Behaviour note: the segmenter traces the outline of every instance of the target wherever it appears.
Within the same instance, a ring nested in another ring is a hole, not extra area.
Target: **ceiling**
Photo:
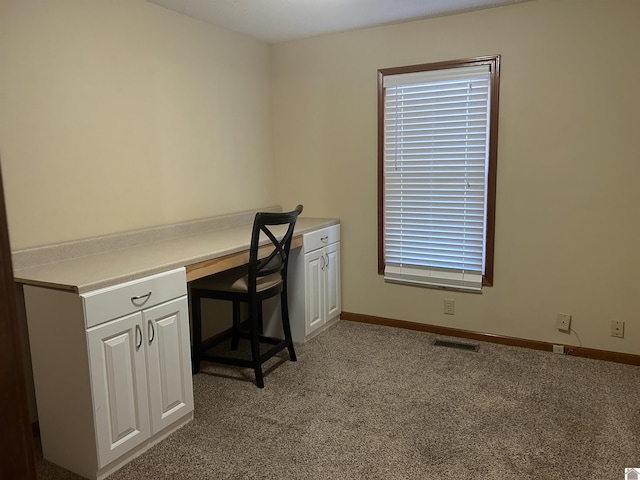
[[[274,43],[324,34],[408,21],[524,2],[530,0],[146,0],[171,10],[227,29],[239,32],[269,43]]]

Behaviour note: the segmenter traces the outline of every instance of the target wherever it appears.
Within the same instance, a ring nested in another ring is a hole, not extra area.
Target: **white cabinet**
[[[190,340],[187,297],[182,297],[173,301],[162,304],[147,310],[143,311],[143,319],[147,326],[147,332],[150,336],[147,340],[147,364],[152,434],[159,432],[193,409],[193,394],[191,370]]]
[[[193,409],[193,402],[190,371],[185,372],[183,359],[189,359],[188,307],[185,296],[149,309],[102,324],[87,331],[92,388],[94,399],[94,410],[103,412],[96,419],[96,436],[100,466],[106,465],[168,426]]]
[[[94,412],[102,412],[95,416],[96,437],[98,456],[98,465],[105,465],[116,459],[149,438],[150,434],[150,424],[145,352],[142,344],[141,323],[141,313],[136,313],[97,327],[87,332],[91,378],[91,384],[94,400]]]
[[[325,316],[325,321],[327,322],[340,316],[341,311],[341,301],[340,290],[341,286],[340,279],[340,243],[338,242],[324,248],[327,258],[327,263],[325,267],[325,276],[326,280],[324,294]]]
[[[302,248],[292,252],[289,276],[289,294],[291,324],[294,341],[302,343],[337,321],[341,312],[340,281],[340,225],[329,226],[303,235],[303,244]]]
[[[184,268],[80,295],[70,292],[30,286],[24,288],[39,419],[44,458],[88,478],[103,478],[190,420],[193,414],[193,394],[190,363],[190,348],[186,278]]]

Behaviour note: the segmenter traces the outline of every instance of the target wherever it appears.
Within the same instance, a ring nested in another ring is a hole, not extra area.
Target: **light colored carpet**
[[[556,355],[546,352],[481,343],[479,353],[433,346],[434,334],[343,321],[297,349],[298,363],[287,362],[285,353],[265,377],[265,390],[255,388],[251,371],[203,363],[202,373],[194,375],[195,420],[111,476],[110,479],[454,479],[564,479],[599,480],[624,478],[624,467],[640,467],[640,370],[634,366]],[[42,460],[38,464],[39,479],[77,478]]]

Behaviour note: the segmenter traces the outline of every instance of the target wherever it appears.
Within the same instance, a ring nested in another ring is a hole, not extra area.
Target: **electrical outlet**
[[[559,313],[557,316],[556,325],[557,329],[561,331],[568,332],[570,331],[571,314],[561,313]]]
[[[562,345],[558,345],[554,344],[553,347],[553,353],[556,354],[564,354],[564,346]]]
[[[612,320],[611,323],[611,336],[621,338],[625,337],[624,336],[624,321],[620,321]]]
[[[455,314],[455,303],[454,299],[444,299],[444,314],[453,315]]]

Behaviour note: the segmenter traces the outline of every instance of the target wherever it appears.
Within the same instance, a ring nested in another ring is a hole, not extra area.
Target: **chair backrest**
[[[258,212],[255,217],[253,225],[250,252],[248,284],[249,290],[255,292],[257,279],[279,273],[286,285],[286,278],[289,254],[294,229],[297,218],[303,210],[303,205],[298,205],[293,211],[280,213],[264,212]],[[272,249],[268,255],[258,259],[261,237],[263,232],[270,242],[266,245]],[[277,226],[287,226],[280,229],[275,232],[273,228]],[[281,232],[286,228],[283,235]]]

